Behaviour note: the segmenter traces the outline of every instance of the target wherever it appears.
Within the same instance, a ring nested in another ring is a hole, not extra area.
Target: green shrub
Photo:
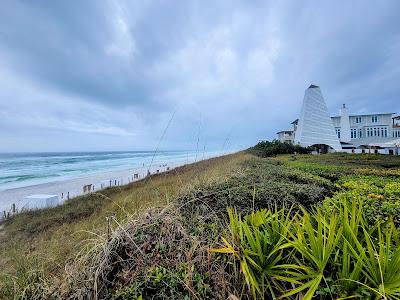
[[[375,176],[355,175],[351,176],[344,176],[337,182],[337,186],[342,189],[337,192],[329,199],[324,202],[324,206],[326,210],[331,209],[328,207],[336,206],[338,202],[346,200],[348,203],[352,203],[353,201],[362,202],[364,206],[364,215],[366,220],[369,224],[373,224],[377,221],[384,222],[391,220],[398,226],[400,226],[400,178]]]
[[[261,141],[256,145],[248,149],[248,151],[258,156],[263,157],[267,157],[274,156],[280,154],[293,154],[295,153],[300,154],[304,154],[311,153],[311,148],[306,148],[299,145],[294,145],[288,142],[281,142],[277,140],[271,141]]]
[[[238,260],[244,278],[255,298],[288,298],[296,296],[302,299],[311,299],[316,296],[332,298],[385,299],[400,299],[400,255],[399,232],[392,221],[386,225],[376,222],[371,228],[364,220],[363,210],[364,206],[362,202],[349,204],[345,198],[341,198],[329,214],[319,208],[310,213],[304,210],[293,217],[282,210],[269,211],[265,210],[256,211],[242,219],[236,211],[229,209],[231,238],[222,238],[226,247],[211,250],[215,252],[231,254]]]

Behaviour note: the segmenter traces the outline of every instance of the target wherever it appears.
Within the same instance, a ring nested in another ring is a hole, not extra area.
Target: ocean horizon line
[[[91,150],[76,151],[78,150],[70,151],[0,151],[0,155],[7,154],[53,154],[74,153],[136,153],[147,152],[145,153],[154,152],[189,152],[187,151],[192,152],[196,151],[199,152],[203,152],[203,150],[195,149],[164,149],[160,150],[97,150],[89,151]],[[226,150],[211,149],[207,149],[206,152],[213,151],[224,151]]]

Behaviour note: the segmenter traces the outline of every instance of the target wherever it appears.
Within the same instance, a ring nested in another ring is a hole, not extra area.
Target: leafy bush
[[[261,141],[256,145],[248,149],[248,151],[258,156],[263,157],[267,157],[274,156],[280,154],[292,154],[296,153],[301,154],[306,154],[311,153],[311,148],[306,148],[299,145],[294,145],[288,142],[281,142],[277,140],[271,141]]]
[[[316,296],[335,298],[382,299],[400,299],[400,256],[399,231],[391,221],[385,226],[378,222],[371,228],[364,221],[363,204],[354,202],[351,205],[343,198],[329,215],[318,208],[311,213],[304,210],[291,218],[289,213],[282,210],[269,211],[265,210],[256,211],[243,218],[233,209],[229,210],[231,238],[223,238],[224,248],[212,249],[213,252],[232,254],[239,263],[243,276],[255,299],[291,297],[295,295],[302,299],[311,299]]]
[[[350,176],[343,176],[336,184],[342,189],[336,193],[329,199],[324,202],[325,209],[328,210],[333,206],[337,206],[337,203],[345,200],[349,203],[356,201],[362,201],[364,208],[364,213],[366,221],[371,224],[375,223],[376,221],[385,222],[391,220],[393,220],[396,226],[400,226],[400,178],[373,176],[365,176],[354,175]]]

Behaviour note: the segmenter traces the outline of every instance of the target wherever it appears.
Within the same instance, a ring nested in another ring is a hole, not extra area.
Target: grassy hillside
[[[248,236],[254,235],[258,229],[251,224],[241,223],[243,216],[267,208],[271,215],[257,215],[267,232],[270,217],[281,227],[283,220],[279,215],[280,209],[285,207],[284,216],[302,223],[306,213],[299,209],[303,206],[314,222],[326,222],[313,216],[313,210],[318,206],[326,216],[334,216],[343,203],[361,203],[366,228],[373,228],[377,222],[400,224],[400,158],[380,155],[347,155],[343,154],[283,156],[272,158],[261,158],[245,153],[239,153],[190,165],[119,189],[113,188],[89,196],[73,199],[61,207],[21,214],[5,224],[0,233],[0,268],[2,272],[0,280],[0,296],[4,298],[53,298],[184,299],[270,298],[294,290],[293,295],[307,291],[299,288],[310,283],[302,269],[301,277],[287,281],[277,275],[268,289],[266,284],[272,277],[263,277],[265,265],[259,265],[254,257],[249,260],[240,253],[250,253],[248,242],[241,234],[235,235],[236,230],[246,227]],[[328,280],[314,281],[315,293],[321,298],[348,296],[355,291],[363,297],[375,295],[373,291],[345,290],[334,266],[338,261],[328,256],[327,268],[322,271],[323,278]],[[291,258],[294,265],[306,259],[293,247],[288,245],[289,253],[281,249],[285,259],[275,260],[277,266]],[[278,243],[263,237],[266,243],[276,245],[284,241],[293,243],[292,237],[288,235]],[[268,257],[261,246],[259,258]],[[339,288],[331,288],[333,280]],[[247,270],[242,264],[250,261]],[[228,216],[228,207],[234,208]],[[341,250],[335,248],[339,257]]]

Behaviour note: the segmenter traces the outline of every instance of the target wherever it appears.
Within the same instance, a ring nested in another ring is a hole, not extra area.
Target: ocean
[[[0,191],[17,188],[71,179],[81,176],[110,171],[133,169],[141,167],[151,167],[156,165],[172,163],[178,163],[182,164],[200,160],[206,158],[222,155],[222,151],[210,151],[206,152],[188,151],[160,151],[156,153],[153,151],[129,151],[125,152],[75,152],[53,153],[0,153]]]

